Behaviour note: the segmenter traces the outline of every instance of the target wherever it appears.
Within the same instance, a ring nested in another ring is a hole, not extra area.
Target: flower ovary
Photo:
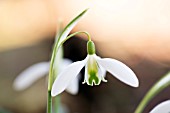
[[[89,55],[91,55],[95,54],[95,43],[94,45],[93,41],[88,41],[87,44],[87,51]]]

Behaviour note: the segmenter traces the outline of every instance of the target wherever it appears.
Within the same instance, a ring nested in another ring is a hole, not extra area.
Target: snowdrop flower
[[[150,113],[170,113],[170,100],[166,100],[168,101],[165,101],[157,105]]]
[[[104,71],[106,70],[109,72],[118,79],[123,82],[129,85],[134,87],[138,87],[139,83],[137,78],[133,71],[131,69],[121,62],[117,60],[109,58],[103,58],[103,59],[99,57],[95,54],[95,46],[94,44],[90,39],[87,44],[87,50],[88,54],[86,58],[84,60],[75,62],[71,64],[67,67],[60,73],[54,82],[52,89],[52,93],[51,91],[52,96],[55,96],[61,93],[67,88],[71,81],[72,81],[76,78],[78,74],[85,65],[85,73],[84,82],[82,83],[86,83],[91,86],[95,85],[99,85],[101,81],[106,82],[105,78],[104,77]]]
[[[13,83],[14,89],[19,90],[23,90],[29,87],[30,86],[36,81],[47,74],[49,70],[50,64],[50,62],[42,62],[35,64],[31,66],[19,74],[15,80],[14,81],[14,85]],[[60,54],[56,58],[54,65],[55,69],[54,71],[55,75],[55,76],[62,70],[70,64],[72,63],[72,61],[68,59],[62,59]],[[76,78],[75,80],[74,78],[74,82],[73,80],[66,89],[66,91],[72,94],[77,94],[78,92],[78,86],[79,88],[78,83],[78,78]],[[61,53],[61,52],[62,51],[58,52]]]

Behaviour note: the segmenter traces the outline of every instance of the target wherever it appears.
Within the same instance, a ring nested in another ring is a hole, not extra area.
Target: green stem
[[[47,113],[52,113],[52,100],[51,91],[48,91],[48,95],[47,108]]]
[[[76,35],[83,33],[83,34],[87,35],[89,41],[91,41],[91,38],[89,33],[85,31],[80,31],[73,33],[68,36],[65,40],[63,40],[59,46],[59,47],[65,43],[63,42],[65,42],[69,39]]]
[[[170,84],[170,72],[163,77],[154,85],[153,86],[147,93],[142,100],[135,111],[135,113],[142,113],[147,104],[149,103],[151,99],[152,99],[160,92],[164,89],[167,88]]]
[[[55,104],[54,102],[55,106],[54,109],[55,107],[55,113],[59,113],[60,109],[59,111],[60,107],[60,96],[56,96],[55,99]]]
[[[59,68],[60,64],[63,60],[63,47],[61,46],[58,51],[57,55],[54,62],[55,62],[54,65],[55,70],[54,71],[54,76],[53,74],[54,77],[54,81],[59,73]],[[60,109],[60,97],[58,94],[55,98],[54,96],[54,113],[59,113]]]
[[[54,80],[53,79],[53,68],[52,67],[54,66],[51,65],[52,63],[51,61],[50,68],[48,82],[48,93],[47,106],[47,113],[52,113],[52,98],[51,93],[52,85]],[[54,61],[54,58],[53,59]]]
[[[53,70],[55,58],[58,50],[57,45],[58,47],[58,41],[54,46],[54,47],[51,59],[50,68],[49,72],[48,85],[48,97],[47,101],[48,99],[47,106],[47,111],[48,109],[47,113],[52,113],[52,100],[51,91],[54,80],[54,75],[53,77],[54,73],[53,75],[54,70]]]

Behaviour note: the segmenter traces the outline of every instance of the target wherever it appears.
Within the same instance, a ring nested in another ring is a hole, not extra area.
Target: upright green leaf
[[[49,75],[48,90],[50,91],[52,87],[53,81],[53,73],[52,75],[53,71],[53,68],[55,59],[57,52],[62,45],[63,41],[66,41],[64,40],[68,37],[67,36],[74,27],[78,22],[82,16],[86,13],[88,9],[87,9],[83,11],[70,22],[61,32],[61,34],[59,34],[59,38],[57,35],[56,37],[58,37],[57,40],[55,43],[53,50],[52,56],[51,59],[50,68]]]
[[[60,35],[58,39],[58,46],[56,47],[59,47],[62,42],[63,41],[64,41],[70,32],[75,26],[83,15],[87,12],[88,9],[87,9],[82,12],[71,21],[64,29]]]
[[[85,10],[73,19],[63,30],[61,28],[61,35],[59,30],[59,33],[58,31],[59,36],[57,35],[56,34],[55,41],[55,42],[51,58],[50,67],[49,75],[48,84],[48,94],[47,109],[47,113],[52,113],[52,100],[51,91],[54,80],[54,73],[53,75],[54,70],[52,69],[54,69],[54,65],[56,57],[57,52],[62,45],[63,41],[66,40],[67,36],[73,28],[78,22],[80,18],[84,15],[87,10],[87,9]],[[56,40],[57,38],[57,42]]]

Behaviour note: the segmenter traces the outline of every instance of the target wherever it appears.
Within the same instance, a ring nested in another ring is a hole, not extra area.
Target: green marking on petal
[[[99,85],[101,81],[101,76],[100,78],[98,74],[100,73],[98,73],[99,69],[99,67],[95,59],[92,55],[89,55],[89,58],[87,64],[88,81],[87,81],[89,85],[93,86],[93,83],[95,85]]]
[[[99,79],[97,75],[97,72],[95,71],[90,71],[89,76],[90,74],[89,80],[89,84],[92,85],[93,85],[93,81],[95,85],[98,85],[99,83]]]

